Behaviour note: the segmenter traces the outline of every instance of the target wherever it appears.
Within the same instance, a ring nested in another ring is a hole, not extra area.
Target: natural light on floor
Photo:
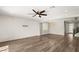
[[[8,52],[9,50],[9,48],[7,44],[6,46],[4,46],[0,47],[0,52]]]

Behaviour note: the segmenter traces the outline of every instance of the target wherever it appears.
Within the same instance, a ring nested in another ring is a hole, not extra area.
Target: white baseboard
[[[8,38],[2,39],[1,38],[0,42],[10,41],[13,40],[17,40],[23,38],[27,38],[35,36],[41,36],[39,35],[34,35],[30,36],[17,36]]]

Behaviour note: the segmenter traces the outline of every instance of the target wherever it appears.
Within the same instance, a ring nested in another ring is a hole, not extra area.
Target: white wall
[[[38,36],[40,34],[39,29],[39,23],[29,18],[23,19],[18,17],[6,16],[0,16],[0,42],[5,41],[12,40],[20,38],[28,37],[33,36]],[[28,27],[24,27],[21,25],[28,25]]]
[[[64,21],[55,21],[57,22],[52,22],[51,21],[50,26],[49,29],[50,27],[49,32],[51,34],[55,34],[60,35],[64,35]]]
[[[40,35],[40,31],[39,22],[36,21],[32,19],[27,17],[27,18],[14,17],[10,16],[0,16],[0,42],[5,41],[17,39],[22,38],[34,36],[36,36]],[[54,20],[49,23],[49,33],[51,34],[55,34],[64,35],[64,20],[71,20],[74,18],[67,18],[69,19],[64,19]],[[24,27],[21,25],[28,25],[28,27]]]
[[[62,19],[51,21],[49,25],[50,26],[49,29],[49,33],[51,34],[64,35],[64,20],[73,20],[75,18],[69,18],[65,19]]]

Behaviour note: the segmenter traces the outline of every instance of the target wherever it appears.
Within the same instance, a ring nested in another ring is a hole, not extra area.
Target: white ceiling
[[[43,21],[49,21],[54,19],[58,19],[71,17],[75,17],[79,16],[79,6],[55,6],[55,8],[53,8],[49,6],[4,6],[0,7],[0,15],[10,15],[22,17],[30,17],[34,19],[39,19]],[[48,15],[47,16],[43,16],[42,18],[37,17],[39,16],[33,17],[32,16],[34,15],[34,11],[33,13],[32,9],[39,10],[46,10],[46,12],[44,12]]]

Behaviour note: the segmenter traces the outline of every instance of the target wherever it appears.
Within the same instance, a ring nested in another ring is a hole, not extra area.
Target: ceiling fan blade
[[[37,13],[33,8],[32,10],[36,13]]]
[[[38,14],[36,14],[32,17],[34,17]]]
[[[47,16],[47,14],[41,14],[39,15]]]
[[[44,13],[46,11],[44,10],[39,13]]]

